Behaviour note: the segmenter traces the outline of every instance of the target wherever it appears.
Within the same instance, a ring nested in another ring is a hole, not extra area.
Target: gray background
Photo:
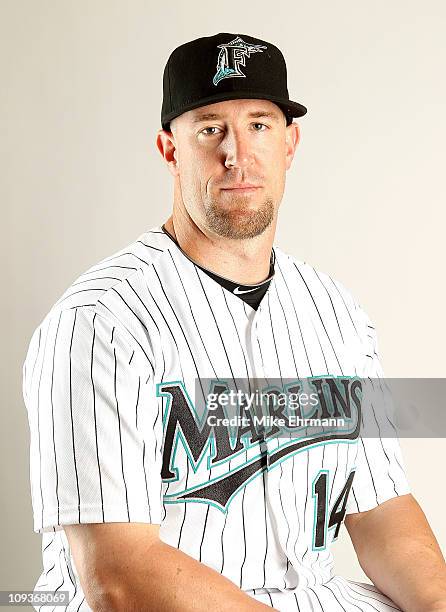
[[[0,4],[1,86],[0,128],[3,288],[1,304],[2,384],[0,466],[1,488],[1,589],[31,589],[41,571],[40,536],[33,533],[28,473],[28,425],[21,393],[21,369],[31,333],[64,290],[85,269],[125,245],[168,216],[172,198],[172,180],[155,147],[161,101],[162,70],[171,50],[186,40],[223,31],[249,34],[278,44],[287,59],[290,97],[308,106],[308,115],[298,120],[302,138],[288,177],[276,241],[283,249],[336,277],[357,297],[377,326],[384,372],[390,377],[445,377],[444,352],[444,244],[445,208],[444,161],[446,88],[444,79],[446,6],[442,1],[385,0],[308,3],[289,1],[225,4],[196,0],[155,5],[147,1],[2,0]],[[444,490],[437,487],[439,466],[444,465],[443,440],[401,440],[411,486],[445,551]],[[363,577],[345,530],[335,546],[337,572],[357,580]]]

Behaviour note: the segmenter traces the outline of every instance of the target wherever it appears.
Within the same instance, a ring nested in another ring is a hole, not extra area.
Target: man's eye
[[[217,130],[220,128],[214,127],[207,127],[209,128],[204,128],[202,131],[202,133],[208,133],[209,135],[213,135],[217,132],[210,133],[206,131],[211,130]]]
[[[204,128],[201,132],[205,135],[210,135],[210,136],[218,134],[218,132],[221,129],[215,126],[211,126],[211,127]],[[264,124],[257,122],[256,122],[252,124],[254,127],[254,131],[259,131],[257,132],[265,131],[269,127]]]

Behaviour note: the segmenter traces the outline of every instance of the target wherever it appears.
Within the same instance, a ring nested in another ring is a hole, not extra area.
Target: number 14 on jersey
[[[316,551],[325,550],[327,543],[327,536],[328,530],[335,528],[332,541],[337,539],[341,525],[345,517],[347,500],[353,481],[355,470],[352,470],[346,482],[330,510],[328,506],[329,502],[328,496],[329,484],[329,470],[320,470],[312,484],[312,492],[314,503],[314,520],[312,544],[312,549]]]

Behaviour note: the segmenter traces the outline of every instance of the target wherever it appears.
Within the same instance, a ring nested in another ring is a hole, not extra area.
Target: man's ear
[[[156,145],[167,165],[170,172],[173,176],[178,176],[179,174],[178,153],[174,136],[171,132],[162,129],[157,132]]]
[[[288,170],[291,166],[292,161],[294,157],[295,151],[300,140],[300,129],[297,123],[292,122],[289,126],[286,127],[286,170]]]

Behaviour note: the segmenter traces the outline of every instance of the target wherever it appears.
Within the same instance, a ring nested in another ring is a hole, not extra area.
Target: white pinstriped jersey
[[[228,477],[254,463],[260,445],[248,444],[219,462],[212,462],[212,447],[203,447],[202,461],[192,456],[186,437],[177,434],[166,457],[165,432],[172,406],[194,413],[204,398],[194,391],[204,379],[299,378],[327,375],[381,377],[375,331],[364,311],[340,283],[275,247],[275,276],[257,312],[198,268],[158,226],[140,236],[135,242],[81,274],[52,308],[32,336],[23,369],[23,389],[31,433],[30,466],[34,529],[42,534],[43,570],[35,589],[70,591],[68,611],[89,611],[62,525],[77,523],[130,522],[160,523],[160,538],[226,576],[253,597],[282,611],[391,610],[399,608],[371,585],[356,583],[335,575],[330,547],[334,530],[327,529],[323,546],[314,547],[315,481],[324,472],[329,509],[339,500],[351,472],[355,473],[345,509],[347,513],[368,510],[390,498],[410,492],[397,439],[378,437],[335,441],[302,448],[234,485]],[[219,504],[193,493],[223,480],[230,489],[230,500]],[[272,457],[284,440],[266,440],[268,456]]]

